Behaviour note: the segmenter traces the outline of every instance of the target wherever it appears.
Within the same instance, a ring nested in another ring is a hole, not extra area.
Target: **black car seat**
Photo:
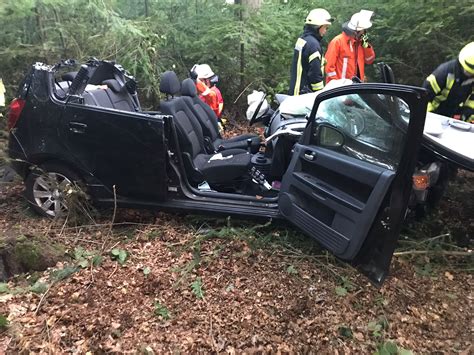
[[[114,79],[109,79],[102,81],[102,84],[107,86],[106,92],[109,97],[111,102],[112,102],[113,108],[126,111],[136,111],[135,105],[132,97],[128,91],[125,85],[120,84],[118,80]]]
[[[183,156],[186,171],[191,180],[197,182],[206,181],[210,184],[227,184],[233,181],[245,179],[249,170],[251,156],[247,151],[239,149],[231,149],[215,154],[207,154],[204,144],[204,138],[202,130],[198,120],[190,108],[185,102],[184,97],[174,97],[180,90],[180,83],[175,73],[171,71],[167,71],[161,75],[160,87],[160,91],[167,96],[166,100],[161,101],[160,106],[161,112],[164,114],[172,115],[174,123],[177,129],[178,138]]]
[[[72,82],[77,75],[78,72],[76,71],[72,72],[68,72],[63,74],[62,77],[61,77],[63,81],[67,81]]]
[[[107,86],[107,88],[98,88],[89,90],[87,86],[83,95],[85,104],[114,109],[132,112],[137,111],[136,105],[133,101],[133,99],[125,86],[120,84],[116,79],[107,79],[102,82],[102,84]]]
[[[245,134],[227,139],[223,139],[219,133],[217,117],[212,109],[198,97],[195,85],[191,78],[183,80],[182,84],[181,93],[186,103],[196,116],[201,126],[204,136],[208,142],[207,146],[209,151],[221,151],[231,149],[247,149],[248,145],[247,140],[251,139],[251,145],[250,145],[252,153],[258,152],[260,145],[260,138],[254,134]]]

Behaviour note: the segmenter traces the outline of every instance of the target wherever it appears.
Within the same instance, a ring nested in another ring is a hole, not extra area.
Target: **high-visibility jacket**
[[[428,111],[451,117],[459,115],[464,120],[474,123],[474,78],[470,78],[465,75],[461,66],[458,60],[455,59],[442,64],[431,74],[427,77],[422,86],[427,89],[429,93],[429,98]]]
[[[344,32],[342,32],[329,43],[327,51],[325,55],[326,63],[325,69],[326,77],[326,83],[334,79],[352,79],[352,77],[357,76],[363,81],[365,77],[365,64],[372,64],[375,59],[375,51],[371,45],[364,49],[360,41]]]
[[[216,117],[218,115],[219,111],[219,107],[218,98],[216,92],[210,89],[206,84],[199,80],[196,80],[196,85],[197,91],[201,100],[210,106],[212,110],[216,113]]]
[[[322,50],[320,42],[321,36],[311,28],[309,26],[305,28],[304,32],[298,39],[295,45],[291,71],[289,95],[297,95],[320,90],[324,87],[323,74],[321,66],[322,60]]]
[[[222,115],[222,112],[224,107],[224,103],[222,95],[218,87],[214,85],[210,89],[216,93],[217,100],[218,106],[217,113],[217,117],[220,119]]]

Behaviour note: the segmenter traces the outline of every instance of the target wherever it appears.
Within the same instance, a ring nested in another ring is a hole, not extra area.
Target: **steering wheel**
[[[257,117],[262,105],[266,98],[266,97],[265,93],[261,98],[254,113],[249,122],[249,126],[251,126],[257,122]]]

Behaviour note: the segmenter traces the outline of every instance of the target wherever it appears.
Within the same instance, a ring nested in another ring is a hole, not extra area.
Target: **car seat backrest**
[[[189,107],[192,109],[198,120],[200,124],[203,131],[204,136],[209,137],[213,142],[220,137],[218,125],[218,121],[217,117],[212,109],[197,96],[197,90],[195,85],[191,78],[183,80],[182,84],[181,93]]]
[[[164,100],[160,103],[160,111],[164,114],[172,115],[178,131],[178,137],[182,151],[189,153],[193,159],[199,153],[205,153],[203,132],[197,119],[182,97],[172,97],[179,93],[181,85],[178,78],[174,72],[166,72],[161,75],[160,87],[160,91],[167,95],[168,99]]]
[[[110,108],[124,111],[135,112],[136,110],[131,96],[126,89],[125,86],[121,86],[117,80],[113,79],[108,79],[103,82],[104,85],[107,85],[107,89],[99,88],[90,90],[86,86],[86,91],[83,92],[84,104],[106,108]]]
[[[178,78],[175,72],[171,71],[165,71],[167,72],[162,73],[160,77],[160,91],[168,96],[174,97],[174,96],[180,92],[181,88],[181,86]]]
[[[78,72],[76,71],[72,72],[70,72],[64,73],[61,77],[62,81],[67,81],[71,82],[76,76]]]
[[[103,85],[107,85],[108,88],[105,90],[111,101],[113,106],[112,107],[116,109],[127,111],[136,111],[133,99],[130,94],[126,89],[125,85],[120,84],[118,80],[114,79],[107,79],[102,82]]]
[[[99,88],[98,89],[85,91],[83,95],[85,104],[95,106],[107,108],[114,108],[113,104],[110,99],[109,95],[107,95],[106,90]]]

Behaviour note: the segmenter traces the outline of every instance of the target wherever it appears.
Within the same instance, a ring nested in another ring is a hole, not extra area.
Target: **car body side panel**
[[[72,103],[68,103],[65,108],[61,121],[61,132],[62,140],[66,142],[68,151],[82,162],[86,170],[90,172],[110,190],[121,196],[145,199],[155,199],[162,200],[166,198],[167,185],[167,164],[166,160],[167,152],[164,135],[164,123],[160,116],[153,116]]]
[[[24,178],[28,172],[28,166],[40,164],[49,159],[60,160],[67,160],[67,156],[65,153],[65,145],[57,138],[61,115],[63,111],[63,106],[52,102],[49,95],[49,88],[47,84],[49,77],[49,73],[44,70],[33,70],[30,76],[28,93],[26,99],[26,104],[16,125],[10,132],[9,147],[9,154],[11,158],[17,160],[12,163],[19,167],[17,170]]]

